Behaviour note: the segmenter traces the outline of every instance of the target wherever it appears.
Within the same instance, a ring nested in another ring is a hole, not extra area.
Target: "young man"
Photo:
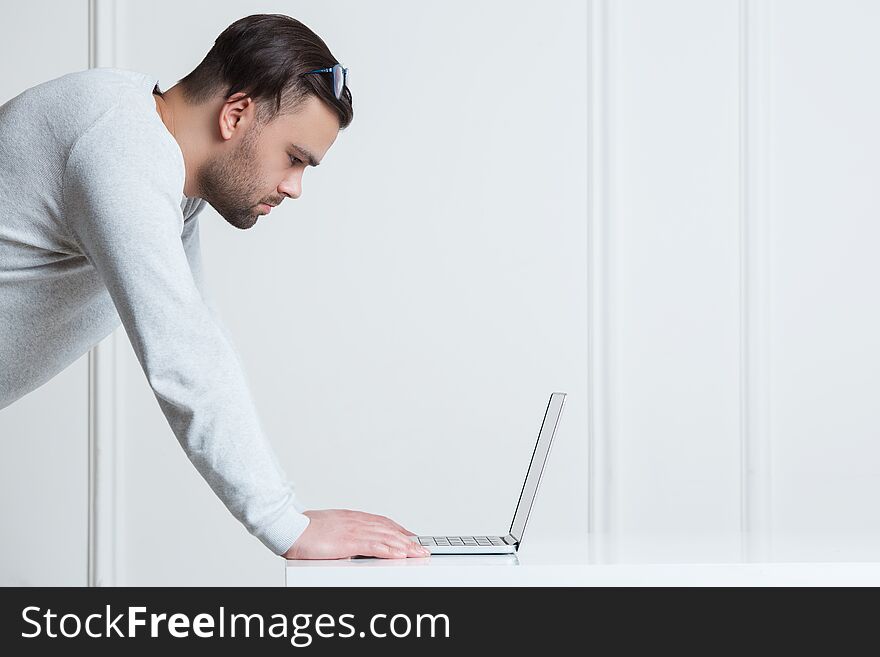
[[[233,515],[272,552],[289,558],[324,559],[361,555],[394,558],[424,556],[428,553],[410,538],[414,534],[386,517],[341,509],[304,511],[263,433],[233,343],[202,286],[197,217],[207,202],[234,227],[247,230],[281,201],[301,196],[304,167],[317,165],[354,115],[344,71],[323,41],[302,23],[284,15],[252,15],[230,24],[198,67],[163,94],[150,75],[104,67],[72,73],[28,89],[0,108],[0,409],[37,388],[89,350],[122,323],[164,415],[188,457]]]

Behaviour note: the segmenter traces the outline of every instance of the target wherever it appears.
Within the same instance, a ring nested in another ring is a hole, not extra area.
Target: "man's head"
[[[321,38],[297,20],[284,15],[272,14],[243,17],[224,30],[199,66],[162,95],[173,115],[174,135],[183,150],[187,171],[186,196],[201,196],[232,225],[243,230],[252,227],[260,214],[268,212],[261,204],[278,205],[285,197],[298,198],[302,192],[302,177],[306,166],[318,164],[341,131],[351,123],[353,116],[352,98],[347,83],[339,100],[334,95],[332,73],[308,74],[312,70],[331,67],[338,62]]]

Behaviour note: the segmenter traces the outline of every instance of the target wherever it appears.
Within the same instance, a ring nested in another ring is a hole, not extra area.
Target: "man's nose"
[[[300,198],[302,191],[302,187],[301,174],[294,174],[283,181],[279,187],[279,191],[288,197],[295,199]]]

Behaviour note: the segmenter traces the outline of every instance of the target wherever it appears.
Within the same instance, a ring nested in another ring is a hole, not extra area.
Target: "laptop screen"
[[[517,541],[521,541],[524,530],[549,452],[566,397],[565,393],[556,392],[551,395],[540,430],[511,526],[510,533]]]

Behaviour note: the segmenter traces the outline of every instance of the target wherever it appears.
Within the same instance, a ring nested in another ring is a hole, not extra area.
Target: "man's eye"
[[[294,163],[298,163],[302,164],[303,162],[298,158],[291,156],[290,159],[292,165],[296,164]]]

